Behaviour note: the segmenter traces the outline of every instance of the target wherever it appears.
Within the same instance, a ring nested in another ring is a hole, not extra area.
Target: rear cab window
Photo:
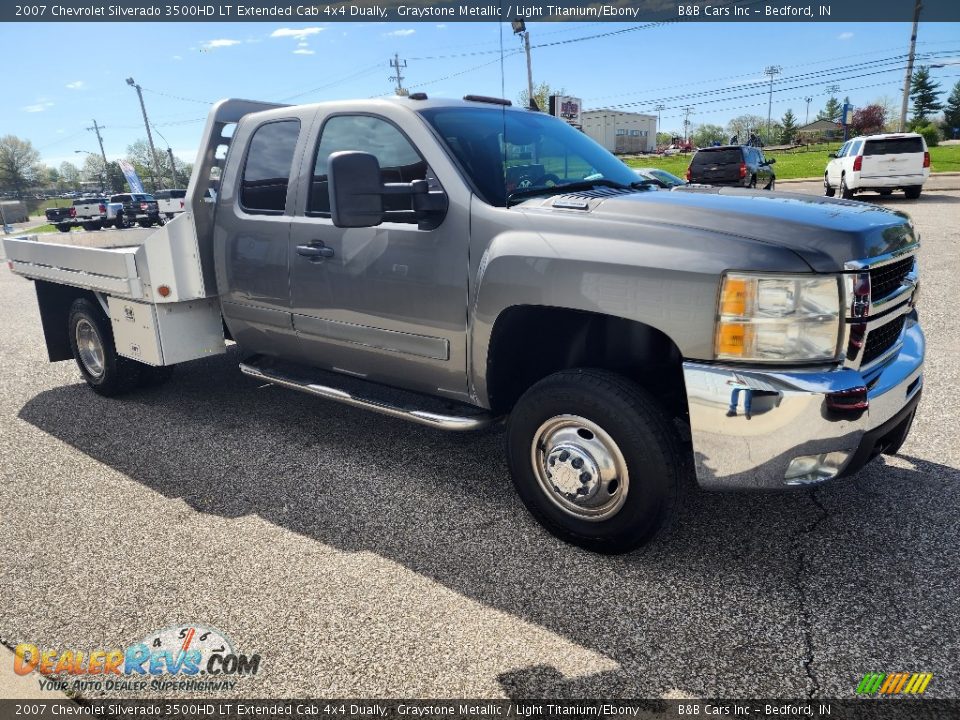
[[[239,205],[247,214],[281,214],[285,211],[287,194],[295,151],[300,131],[300,121],[296,119],[267,122],[256,129],[250,140],[240,185]]]

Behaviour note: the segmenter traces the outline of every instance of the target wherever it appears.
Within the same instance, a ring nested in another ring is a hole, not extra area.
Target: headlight
[[[840,290],[838,276],[787,275],[761,276],[742,273],[728,273],[723,277],[719,302],[715,349],[716,359],[771,362],[810,361],[828,361],[837,357],[840,331]]]

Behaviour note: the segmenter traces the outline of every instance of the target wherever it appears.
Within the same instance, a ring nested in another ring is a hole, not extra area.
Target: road
[[[472,435],[446,434],[259,384],[239,374],[234,354],[184,365],[168,385],[115,401],[97,397],[82,384],[73,363],[47,364],[31,283],[0,270],[0,468],[1,635],[5,643],[84,649],[126,647],[157,629],[193,622],[219,628],[241,652],[261,654],[260,672],[216,697],[536,697],[850,697],[865,672],[932,671],[928,696],[960,696],[956,659],[960,654],[960,442],[960,376],[959,191],[932,191],[915,203],[891,197],[882,203],[911,213],[923,237],[921,317],[929,340],[924,399],[911,436],[899,457],[880,459],[853,478],[817,489],[779,494],[708,494],[686,487],[680,516],[668,532],[641,552],[621,557],[599,557],[560,543],[531,520],[512,491],[502,453],[502,430]]]

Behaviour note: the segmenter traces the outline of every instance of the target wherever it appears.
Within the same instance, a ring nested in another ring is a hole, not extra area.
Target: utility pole
[[[534,97],[532,71],[531,50],[529,32],[526,28],[523,20],[518,19],[511,21],[511,26],[515,35],[519,35],[523,41],[525,50],[527,69],[528,99],[528,107],[543,110],[543,108],[537,107]]]
[[[396,95],[401,96],[405,96],[409,94],[409,91],[404,88],[402,84],[404,77],[401,71],[407,67],[407,63],[405,60],[401,61],[397,52],[394,59],[390,61],[390,67],[394,69],[396,73],[395,75],[388,78],[392,81],[396,81]]]
[[[171,149],[168,145],[167,151],[169,158],[171,166],[171,170],[172,186],[170,187],[176,188],[177,184],[178,184],[176,168],[175,159]]]
[[[158,180],[160,177],[159,167],[149,122],[142,95],[142,89],[140,85],[135,83],[133,77],[128,77],[125,82],[130,86],[135,88],[138,95],[139,100],[144,120],[152,162],[151,167],[151,176],[154,192],[158,187]]]
[[[809,96],[804,98],[806,103],[806,111],[805,124],[809,124],[809,109],[810,103],[813,98]]]
[[[665,109],[666,106],[663,104],[658,104],[654,107],[657,113],[657,119],[656,134],[660,133],[661,121],[661,111]]]
[[[89,131],[94,131],[98,140],[105,169],[108,164],[104,149],[102,138],[99,130],[106,129],[105,126],[98,126],[97,120],[93,119],[93,127],[85,128]]]
[[[778,65],[769,65],[764,70],[764,74],[770,76],[770,83],[768,105],[767,132],[766,132],[768,144],[770,142],[771,132],[772,104],[772,96],[774,80],[776,76],[782,73],[782,67]]]
[[[904,132],[906,125],[906,120],[912,76],[915,58],[915,51],[919,18],[922,6],[921,0],[915,0],[915,3],[909,52],[905,78],[899,123],[899,132]]]
[[[93,127],[85,128],[89,131],[94,131],[98,140],[99,146],[101,151],[101,155],[104,164],[101,176],[101,192],[105,192],[105,176],[108,176],[108,162],[105,153],[101,133],[100,135],[100,130],[106,128],[103,126],[99,126],[96,120],[93,118]]]
[[[694,108],[693,106],[686,106],[683,108],[684,114],[684,146],[688,145],[688,137],[689,115],[693,112]]]

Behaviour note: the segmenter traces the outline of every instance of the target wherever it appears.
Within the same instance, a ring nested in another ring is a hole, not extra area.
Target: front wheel
[[[922,190],[922,186],[913,186],[905,188],[905,194],[906,198],[911,199],[917,199],[920,197]]]
[[[122,213],[118,213],[115,220],[115,225],[116,229],[125,229],[129,226],[125,217]]]
[[[70,232],[72,228],[70,226],[64,225],[57,225],[57,229],[61,232]]]
[[[537,383],[524,394],[510,416],[507,431],[507,457],[516,489],[528,510],[555,536],[591,551],[608,554],[628,552],[648,542],[671,516],[675,505],[683,463],[678,440],[666,414],[644,390],[625,377],[604,370],[580,369],[559,372]]]
[[[68,322],[69,339],[74,358],[84,379],[93,390],[103,396],[115,396],[135,388],[140,380],[140,364],[117,354],[109,320],[100,307],[90,300],[82,298],[76,300],[71,307]]]

